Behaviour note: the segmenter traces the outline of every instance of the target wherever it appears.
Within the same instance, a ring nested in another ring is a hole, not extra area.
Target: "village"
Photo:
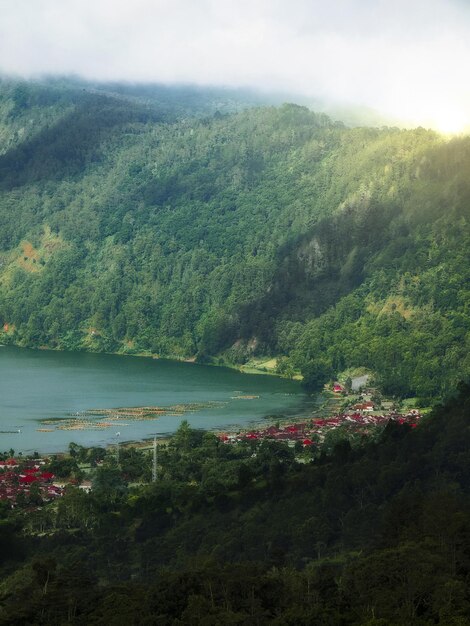
[[[379,434],[390,422],[414,428],[418,425],[422,415],[416,408],[399,409],[393,402],[380,398],[376,389],[363,387],[358,394],[348,390],[337,381],[324,389],[322,405],[306,419],[283,419],[269,425],[236,432],[217,432],[216,437],[225,445],[252,444],[254,448],[265,440],[282,442],[296,450],[296,458],[298,462],[307,462],[323,450],[333,449],[334,443],[342,439],[361,442]],[[86,491],[92,489],[90,480],[79,481],[75,478],[59,479],[48,468],[52,460],[46,457],[24,458],[20,455],[15,458],[11,449],[9,458],[3,453],[4,460],[0,460],[0,502],[4,502],[12,508],[37,508],[62,496],[68,484],[72,484]],[[159,445],[164,445],[167,440],[162,440]],[[97,467],[103,462],[98,460]]]
[[[335,431],[339,438],[366,437],[376,434],[390,422],[394,422],[400,425],[408,424],[412,429],[417,426],[422,415],[415,407],[400,412],[394,403],[380,398],[378,402],[372,400],[379,394],[375,388],[363,388],[359,394],[352,394],[340,382],[335,382],[324,389],[325,402],[319,411],[308,420],[278,423],[267,427],[234,433],[218,433],[218,439],[225,444],[235,444],[246,441],[256,441],[271,440],[282,441],[298,449],[303,448],[321,449]]]
[[[54,474],[46,470],[47,459],[38,458],[32,459],[17,459],[12,457],[0,462],[0,502],[4,501],[13,507],[19,505],[33,505],[41,502],[49,502],[63,495],[64,491],[64,484],[54,484]]]

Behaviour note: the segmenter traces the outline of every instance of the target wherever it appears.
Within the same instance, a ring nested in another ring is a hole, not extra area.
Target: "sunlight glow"
[[[324,104],[327,112],[330,104],[342,108],[369,109],[388,124],[428,127],[446,133],[468,132],[470,125],[470,86],[466,79],[470,48],[470,0],[328,0],[161,0],[58,0],[16,1],[0,0],[0,74],[28,77],[71,74],[98,81],[154,82],[245,87],[285,93],[291,101],[297,94]]]
[[[463,112],[454,107],[447,110],[443,110],[438,112],[435,117],[432,126],[436,128],[440,132],[446,134],[457,134],[463,132],[468,127],[469,121],[466,117]]]
[[[413,98],[400,94],[401,98],[396,96],[388,109],[388,113],[402,120],[405,126],[410,127],[422,126],[426,128],[431,128],[445,135],[452,135],[466,133],[470,130],[470,108],[464,105],[470,101],[469,95],[465,93],[455,94],[448,94],[444,97],[440,97],[426,90],[422,93],[415,93]]]

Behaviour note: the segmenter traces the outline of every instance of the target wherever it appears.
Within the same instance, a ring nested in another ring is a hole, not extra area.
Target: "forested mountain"
[[[469,373],[469,285],[470,137],[448,140],[427,129],[351,128],[300,106],[252,107],[256,98],[250,94],[183,89],[92,86],[64,81],[42,84],[5,82],[0,83],[0,322],[5,326],[1,339],[23,345],[154,354],[241,362],[253,354],[282,356],[281,371],[301,371],[310,387],[348,367],[364,366],[374,370],[386,391],[400,395],[439,396]]]

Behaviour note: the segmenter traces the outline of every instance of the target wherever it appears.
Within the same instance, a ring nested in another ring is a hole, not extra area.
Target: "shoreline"
[[[269,413],[262,417],[255,418],[245,423],[230,423],[226,429],[221,426],[209,428],[191,427],[217,436],[221,433],[226,432],[236,433],[249,432],[256,428],[261,429],[267,428],[274,423],[286,424],[314,418],[322,411],[327,401],[326,393],[322,392],[314,395],[305,395],[297,406],[280,414]],[[146,436],[141,439],[119,439],[119,446],[127,448],[151,449],[154,437],[157,437],[157,445],[169,443],[175,432],[166,432],[159,435]],[[34,451],[38,451],[41,455],[52,456],[68,455],[68,447],[74,440],[70,439],[65,448],[61,450],[52,451],[36,447]],[[95,445],[106,450],[117,446],[117,440]],[[33,449],[22,451],[25,456],[32,454]],[[86,444],[84,448],[91,448],[95,444]]]
[[[106,447],[115,444],[113,427],[120,431],[119,422],[108,424],[107,413],[112,410],[147,408],[158,408],[158,417],[164,411],[165,420],[158,424],[132,424],[122,417],[121,422],[130,427],[121,431],[120,445],[142,446],[157,433],[159,441],[176,431],[181,421],[180,408],[199,412],[193,417],[188,417],[193,427],[215,432],[226,429],[237,430],[254,427],[256,423],[298,415],[308,415],[317,403],[301,389],[299,383],[283,377],[268,378],[239,377],[241,370],[218,364],[219,372],[207,368],[191,369],[177,364],[183,360],[160,358],[160,365],[148,360],[156,356],[144,353],[130,355],[112,353],[34,348],[9,343],[4,348],[1,361],[11,389],[3,399],[1,411],[2,430],[9,431],[4,437],[4,448],[11,448],[28,455],[36,451],[46,454],[65,454],[72,441],[81,445]],[[33,404],[21,401],[22,378],[26,371],[31,378],[37,398]],[[123,361],[119,356],[132,356],[145,357],[145,361]],[[123,381],[124,387],[116,387],[113,377],[109,380],[108,370],[117,374],[116,380]],[[94,368],[105,373],[103,381],[94,382]],[[239,396],[248,399],[262,397],[253,403],[233,401]],[[93,425],[88,429],[88,421],[105,422],[106,428]],[[99,417],[85,415],[96,406],[99,410]],[[60,377],[52,379],[49,387],[49,369]],[[206,405],[224,405],[206,411]],[[24,430],[22,436],[16,433],[20,427]],[[73,418],[77,423],[67,427]],[[87,422],[82,429],[81,419]],[[67,395],[72,389],[74,396]],[[54,434],[53,429],[62,431]]]
[[[238,414],[231,423],[226,425],[222,424],[206,427],[202,426],[201,429],[216,435],[225,432],[233,434],[250,432],[255,429],[263,431],[271,425],[277,424],[286,425],[305,420],[328,418],[342,411],[338,405],[350,399],[342,395],[331,393],[326,389],[319,394],[311,395],[305,393],[299,396],[297,406],[278,411],[266,408],[266,413],[254,416],[247,422]],[[141,358],[162,360],[169,363],[180,362],[194,363],[194,359],[189,359],[162,357],[143,352],[134,354],[102,352],[92,352],[85,350],[76,351],[55,349],[47,347],[32,348],[28,346],[20,346],[10,343],[5,348],[20,349],[33,352],[46,351],[72,355],[77,353],[116,356],[133,356]],[[138,433],[129,433],[129,439],[96,441],[90,440],[85,446],[96,446],[108,449],[118,445],[128,448],[147,449],[151,447],[154,435],[134,436]],[[69,446],[74,440],[74,436],[71,431],[69,438],[57,447],[52,442],[52,451],[46,442],[37,441],[30,447],[23,449],[23,453],[28,455],[39,448],[42,454],[53,455],[60,455],[67,454]],[[158,445],[163,445],[170,440],[177,427],[173,430],[167,431],[157,436]],[[226,363],[212,363],[210,365],[220,367],[241,373],[256,374],[252,371],[247,372],[236,366],[229,367]],[[299,386],[299,382],[261,369],[255,373],[273,375],[278,380],[289,381]],[[17,431],[9,428],[4,434],[16,435]],[[17,447],[18,441],[11,441],[12,447]],[[99,410],[104,413],[112,409]],[[275,363],[275,359],[271,359],[270,364]],[[195,363],[199,365],[209,365],[205,363]],[[250,362],[246,365],[250,366],[254,361]],[[260,359],[259,363],[264,364]],[[367,374],[361,377],[366,378]]]
[[[99,351],[83,348],[75,350],[71,350],[51,347],[46,345],[40,346],[21,345],[7,340],[7,343],[0,343],[0,347],[12,347],[20,349],[37,351],[69,353],[102,354],[115,356],[132,357],[192,364],[196,365],[223,368],[237,371],[242,374],[271,376],[285,380],[290,380],[296,382],[301,382],[302,378],[298,373],[292,377],[288,377],[278,373],[273,369],[259,368],[254,365],[246,364],[234,364],[224,361],[221,363],[216,363],[213,359],[206,362],[198,362],[196,356],[184,357],[180,357],[176,355],[161,355],[145,351],[137,352],[115,351]],[[0,331],[0,340],[5,337],[4,331]],[[269,358],[271,360],[279,358],[277,355]],[[260,359],[261,363],[267,362]],[[210,357],[214,359],[218,357]]]

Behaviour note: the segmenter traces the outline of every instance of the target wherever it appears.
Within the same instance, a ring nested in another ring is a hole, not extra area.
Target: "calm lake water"
[[[10,433],[0,432],[0,450],[52,452],[66,450],[70,441],[85,445],[106,445],[120,441],[138,440],[156,435],[161,436],[175,431],[184,418],[194,427],[208,429],[230,429],[239,426],[246,427],[270,414],[298,414],[306,411],[311,404],[297,382],[267,376],[243,374],[230,369],[153,359],[97,354],[39,351],[2,346],[0,350],[0,431],[22,431]],[[110,428],[102,430],[93,429],[76,431],[59,430],[40,421],[46,419],[59,420],[87,410],[105,408],[149,406],[166,407],[189,403],[216,403],[182,415],[163,415],[155,420],[147,421],[121,420]],[[255,399],[235,399],[238,395],[259,396]],[[37,428],[52,428],[54,432],[39,432]]]

